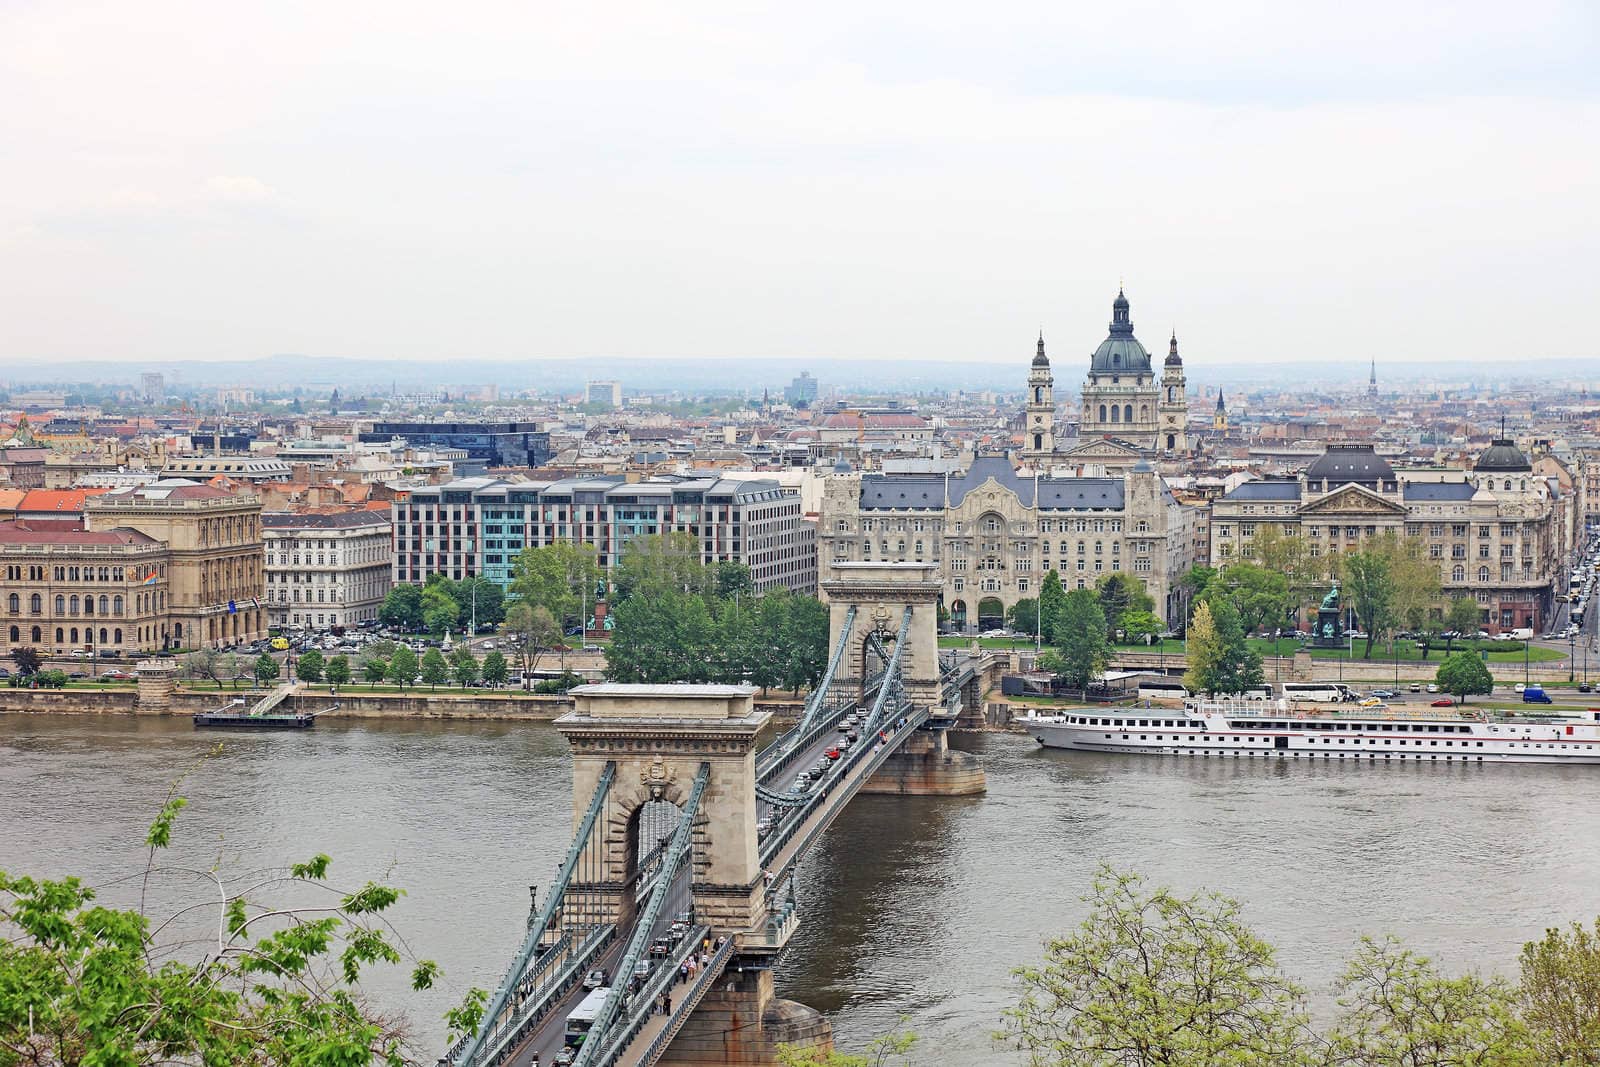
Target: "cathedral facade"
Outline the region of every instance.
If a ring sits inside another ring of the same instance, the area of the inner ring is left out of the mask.
[[[1155,372],[1150,355],[1134,335],[1128,298],[1119,289],[1106,339],[1092,352],[1088,373],[1082,388],[1078,443],[1064,450],[1057,448],[1052,372],[1041,335],[1029,373],[1022,458],[1043,464],[1054,460],[1168,458],[1188,453],[1186,380],[1174,333],[1161,373]]]

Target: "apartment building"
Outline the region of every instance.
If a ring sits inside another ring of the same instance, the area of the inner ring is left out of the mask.
[[[377,509],[265,513],[261,516],[265,558],[265,585],[269,625],[282,628],[353,626],[376,619],[383,600],[392,584],[392,522],[387,508]]]

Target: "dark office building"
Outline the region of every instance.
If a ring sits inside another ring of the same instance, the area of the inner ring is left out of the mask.
[[[411,446],[464,449],[476,467],[541,467],[550,460],[550,435],[533,422],[481,423],[445,422],[377,422],[371,432],[358,435],[361,442],[387,442],[397,437],[405,439]]]

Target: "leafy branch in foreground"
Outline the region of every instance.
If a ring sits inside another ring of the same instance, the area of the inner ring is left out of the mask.
[[[210,1065],[413,1064],[404,1024],[372,1010],[359,996],[358,983],[368,966],[411,961],[413,989],[429,989],[441,974],[435,962],[415,957],[383,915],[403,894],[396,888],[371,882],[349,891],[329,882],[330,858],[322,854],[239,888],[230,887],[217,870],[158,865],[157,858],[172,843],[174,824],[187,803],[173,788],[150,827],[138,910],[118,910],[95,904],[95,892],[77,878],[39,879],[0,871],[0,1066],[133,1067],[178,1062]],[[210,884],[209,901],[190,905],[154,926],[145,912],[145,892],[155,876],[196,878]],[[188,929],[204,911],[214,911],[215,922],[201,942],[163,942],[176,923]],[[327,898],[321,906],[273,907],[264,895],[288,889]],[[480,990],[446,1019],[458,1031],[482,1017]]]

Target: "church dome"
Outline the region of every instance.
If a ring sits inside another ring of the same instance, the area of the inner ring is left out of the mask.
[[[1473,469],[1478,472],[1505,473],[1526,473],[1532,470],[1530,462],[1511,439],[1493,439],[1491,447],[1480,454]]]
[[[1121,290],[1113,303],[1113,316],[1108,337],[1094,352],[1091,359],[1090,373],[1095,375],[1152,374],[1150,355],[1134,336],[1129,311],[1129,302]]]
[[[1330,444],[1323,455],[1312,462],[1305,473],[1308,482],[1326,481],[1332,485],[1341,485],[1352,482],[1373,488],[1395,481],[1393,469],[1385,459],[1377,454],[1371,444]]]

